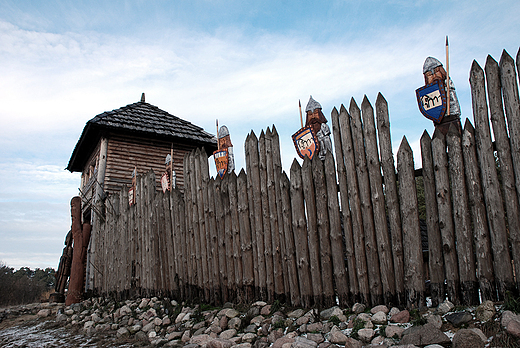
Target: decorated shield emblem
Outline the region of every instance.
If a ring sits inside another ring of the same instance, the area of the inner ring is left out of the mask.
[[[419,107],[420,110],[423,115],[436,123],[440,123],[446,111],[447,103],[446,95],[443,84],[439,81],[435,81],[434,83],[424,86],[416,90],[416,94]]]
[[[165,193],[168,189],[169,191],[169,182],[168,173],[166,172],[164,172],[161,178],[161,185],[163,193]]]
[[[303,160],[306,156],[312,159],[315,154],[319,151],[319,146],[315,136],[310,127],[304,127],[297,132],[292,136],[295,147],[298,154]]]
[[[228,153],[227,148],[226,148],[215,151],[213,154],[217,171],[218,175],[222,178],[227,171],[228,167]]]

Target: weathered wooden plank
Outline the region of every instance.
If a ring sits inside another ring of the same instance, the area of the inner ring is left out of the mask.
[[[334,147],[337,160],[337,172],[339,184],[340,197],[341,207],[340,207],[343,226],[343,232],[345,240],[345,257],[347,264],[347,268],[349,291],[347,298],[349,305],[359,297],[359,287],[357,279],[353,237],[352,226],[352,220],[349,203],[347,176],[345,166],[345,158],[343,152],[342,138],[341,138],[339,118],[339,113],[335,107],[334,107],[331,113],[331,117],[333,128]],[[342,110],[346,110],[342,105]]]
[[[449,129],[446,138],[448,150],[450,182],[453,205],[453,211],[456,241],[456,245],[461,285],[461,300],[464,305],[474,305],[478,303],[478,288],[476,276],[475,263],[471,226],[471,222],[466,185],[460,135],[458,130],[453,124]]]
[[[353,142],[355,165],[358,182],[359,193],[361,205],[363,227],[365,238],[365,251],[367,260],[370,295],[370,303],[374,305],[383,303],[383,291],[381,281],[379,257],[377,251],[377,244],[375,235],[374,216],[372,208],[372,201],[370,191],[369,173],[368,175],[363,135],[363,129],[360,109],[352,97],[349,109],[352,120],[351,125],[351,131]]]
[[[214,179],[210,178],[206,187],[208,198],[209,238],[210,242],[209,246],[209,250],[211,262],[209,264],[212,289],[211,288],[213,303],[217,304],[221,304],[221,298],[219,274],[219,269],[218,244],[215,208],[215,192]]]
[[[520,218],[519,214],[520,209],[519,200],[515,187],[515,175],[509,138],[507,132],[504,114],[504,108],[502,103],[500,73],[500,69],[497,62],[489,55],[486,61],[485,71],[487,86],[490,116],[493,126],[493,130],[500,168],[500,172],[502,183],[502,192],[503,192],[509,230],[509,239],[511,243],[512,254],[514,261],[515,270],[520,270]],[[520,290],[520,277],[516,276],[517,289]],[[517,85],[512,80],[510,84]],[[509,98],[514,98],[514,93]],[[510,80],[510,78],[504,77],[505,79]],[[515,123],[520,123],[517,119]]]
[[[496,302],[496,291],[493,270],[491,246],[488,223],[480,179],[479,174],[478,163],[475,145],[475,131],[470,121],[466,118],[462,140],[462,146],[464,158],[466,180],[468,191],[469,206],[471,207],[473,226],[473,231],[477,269],[477,274],[482,301],[490,300]]]
[[[224,212],[224,218],[225,226],[224,233],[225,245],[227,277],[227,283],[228,301],[235,301],[236,297],[237,285],[235,277],[235,273],[233,235],[233,226],[230,203],[229,183],[230,175],[225,175],[221,183],[222,201]]]
[[[280,241],[279,226],[277,206],[277,202],[274,171],[272,147],[272,135],[271,131],[268,127],[265,134],[265,149],[267,189],[269,210],[269,217],[272,247],[273,267],[273,276],[275,296],[276,299],[283,299],[285,293],[283,277],[283,269],[281,256]]]
[[[432,144],[433,163],[434,167],[436,192],[439,224],[443,246],[443,252],[445,268],[446,282],[446,290],[449,300],[455,304],[460,304],[460,297],[459,293],[460,289],[460,280],[459,276],[455,242],[452,209],[451,194],[449,185],[448,164],[445,137],[442,133],[436,130],[433,135]]]
[[[273,124],[271,132],[271,145],[273,164],[274,184],[276,197],[275,202],[277,202],[276,207],[277,212],[278,230],[277,229],[280,247],[280,251],[282,267],[282,275],[284,291],[284,296],[283,301],[290,298],[290,294],[287,259],[285,253],[286,248],[285,243],[283,223],[283,215],[281,201],[281,182],[282,168],[280,148],[279,137],[277,130],[274,124]]]
[[[302,166],[301,173],[303,186],[303,190],[305,202],[305,208],[307,219],[307,233],[309,260],[310,268],[312,279],[312,284],[313,298],[315,305],[319,307],[323,304],[323,290],[320,265],[320,246],[317,228],[316,204],[312,170],[312,161],[306,156]]]
[[[312,284],[313,278],[311,278],[307,237],[307,225],[305,215],[305,206],[302,181],[301,169],[296,159],[294,159],[290,169],[291,183],[290,181],[292,224],[296,250],[296,254],[298,274],[299,286],[301,297],[301,304],[305,307],[309,308],[312,304],[313,289]]]
[[[297,307],[301,305],[300,290],[298,282],[298,276],[296,254],[296,250],[293,231],[292,228],[292,213],[291,209],[290,184],[289,180],[285,172],[283,172],[281,178],[281,201],[284,233],[285,243],[285,257],[287,264],[289,287],[288,286],[290,303],[292,306]]]
[[[368,276],[367,261],[365,250],[364,234],[363,227],[363,222],[357,177],[356,172],[354,149],[350,121],[350,116],[343,104],[340,109],[339,120],[342,146],[348,186],[348,198],[345,202],[349,201],[351,211],[353,239],[354,244],[357,279],[359,287],[358,298],[355,299],[362,303],[368,304],[370,300],[370,292]]]
[[[202,284],[200,284],[203,290],[205,302],[210,300],[210,290],[211,284],[209,280],[208,256],[207,249],[207,238],[206,240],[207,232],[206,228],[207,210],[207,203],[204,198],[204,186],[202,170],[201,149],[197,148],[194,158],[195,170],[195,180],[198,217],[200,242],[200,260],[202,268]],[[208,162],[206,158],[204,162]]]
[[[472,102],[475,125],[475,137],[485,203],[490,226],[495,275],[495,279],[498,287],[499,299],[504,299],[506,291],[515,289],[510,256],[508,250],[507,233],[504,209],[499,184],[489,126],[488,110],[486,98],[486,91],[484,79],[484,72],[477,62],[473,61],[472,67],[470,71],[470,81],[472,96]]]
[[[219,280],[221,296],[221,301],[224,303],[228,301],[228,291],[227,293],[228,283],[227,262],[226,257],[225,220],[221,184],[222,186],[222,181],[220,177],[217,177],[214,184],[215,192],[214,199],[215,197],[215,212],[216,216],[217,238],[218,244]]]
[[[252,131],[249,137],[249,157],[250,168],[248,168],[248,178],[250,175],[252,182],[252,191],[254,207],[249,209],[253,209],[255,219],[254,224],[253,234],[256,241],[257,252],[256,257],[258,261],[258,277],[259,281],[257,285],[260,299],[267,300],[267,285],[266,264],[264,252],[263,227],[262,201],[261,197],[259,161],[259,157],[258,140],[254,132]]]
[[[249,216],[247,181],[246,174],[242,168],[237,179],[237,196],[238,200],[237,207],[239,216],[240,232],[240,253],[242,264],[242,282],[244,294],[244,303],[251,303],[254,298],[254,283],[253,260],[253,254],[251,233]]]
[[[327,308],[335,305],[335,298],[333,280],[333,269],[331,252],[330,227],[328,212],[328,204],[327,189],[324,174],[324,166],[322,161],[316,155],[312,162],[312,174],[315,191],[317,233],[319,242],[319,254],[320,270],[322,282],[323,296],[323,306]],[[337,188],[335,194],[337,197]]]
[[[420,140],[421,148],[422,168],[424,191],[426,206],[426,221],[428,237],[428,261],[430,280],[430,287],[432,303],[432,307],[436,307],[445,300],[445,288],[444,283],[445,279],[444,270],[443,251],[441,235],[438,216],[438,208],[436,200],[436,192],[433,162],[433,157],[431,143],[431,139],[427,131],[425,130]]]
[[[243,270],[240,235],[240,222],[238,208],[237,183],[237,178],[235,172],[233,171],[226,174],[227,178],[231,219],[231,231],[232,253],[234,268],[234,283],[236,287],[236,300],[239,304],[244,302],[243,275]]]
[[[422,308],[425,304],[425,291],[423,267],[421,237],[419,223],[417,196],[414,169],[413,154],[406,137],[403,137],[397,156],[397,162],[399,177],[399,186],[400,206],[402,221],[403,245],[405,277],[405,291],[408,308]]]
[[[396,176],[391,138],[388,105],[386,100],[380,92],[376,100],[376,115],[378,136],[382,171],[384,176],[384,191],[387,209],[388,209],[388,218],[390,230],[392,254],[394,271],[396,295],[396,304],[404,304],[404,276],[402,236],[401,223]]]
[[[374,226],[380,265],[381,282],[383,290],[383,303],[395,303],[395,278],[391,248],[383,189],[383,185],[381,173],[381,166],[379,158],[373,108],[365,94],[362,104],[363,133],[365,144],[366,159],[367,165],[374,220]]]
[[[325,159],[325,175],[327,195],[327,207],[329,219],[331,252],[334,276],[334,282],[336,286],[336,290],[340,306],[345,306],[349,305],[349,290],[345,265],[345,249],[342,236],[341,225],[341,221],[337,190],[337,184],[334,158],[331,152],[327,152]]]
[[[520,149],[520,104],[517,77],[513,58],[504,50],[503,50],[500,61],[500,78],[505,109],[510,140],[512,151],[513,166],[516,182],[516,188],[519,202],[520,200],[520,151],[514,151],[514,149]]]
[[[263,129],[258,140],[259,148],[259,160],[260,186],[263,228],[264,246],[263,244],[266,267],[266,275],[267,297],[270,302],[274,300],[275,287],[274,284],[274,276],[272,248],[272,237],[270,223],[270,216],[268,191],[267,184],[267,166],[265,138],[265,134]]]
[[[251,138],[252,134],[250,132],[246,137],[244,144],[245,159],[246,163],[247,179],[248,201],[248,209],[250,216],[249,216],[252,247],[253,257],[254,288],[255,298],[260,298],[259,277],[259,271],[258,273],[259,265],[258,252],[257,247],[255,225],[255,216],[254,199],[251,163]]]

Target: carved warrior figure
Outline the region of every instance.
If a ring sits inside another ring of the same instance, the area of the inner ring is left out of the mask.
[[[322,112],[322,106],[310,96],[310,98],[305,110],[306,112],[306,122],[305,126],[311,127],[319,143],[319,148],[318,157],[322,160],[326,159],[325,158],[327,150],[332,152],[332,145],[331,141],[330,136],[331,131],[327,124],[327,120]]]
[[[460,107],[456,93],[455,87],[450,77],[449,79],[449,100],[450,108],[449,106],[450,113],[445,115],[444,116],[439,123],[434,122],[435,127],[445,135],[446,135],[452,122],[456,126],[457,130],[462,134],[462,129],[460,121],[460,116],[461,114]],[[447,90],[446,85],[447,74],[441,62],[437,59],[429,56],[425,61],[423,67],[423,72],[425,80],[425,84],[429,85],[437,81],[441,83],[445,91]]]
[[[230,139],[230,136],[228,128],[224,125],[223,124],[218,131],[218,135],[219,149],[227,149],[228,155],[228,159],[227,172],[232,172],[235,168],[233,149],[233,147],[232,143]]]

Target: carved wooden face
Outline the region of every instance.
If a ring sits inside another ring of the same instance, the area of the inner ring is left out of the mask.
[[[428,71],[424,74],[425,80],[425,82],[427,85],[439,80],[439,81],[443,82],[446,78],[446,72],[443,66],[439,66],[435,68],[434,67],[434,72]]]

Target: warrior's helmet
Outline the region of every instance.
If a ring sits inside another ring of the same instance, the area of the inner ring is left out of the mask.
[[[306,107],[305,112],[312,111],[310,112],[314,112],[314,110],[318,108],[321,109],[322,109],[322,106],[315,100],[314,100],[311,95],[310,98]]]
[[[424,74],[429,71],[433,74],[434,73],[434,69],[440,66],[443,66],[443,64],[437,59],[433,57],[427,57],[425,61],[423,67],[423,74]]]

